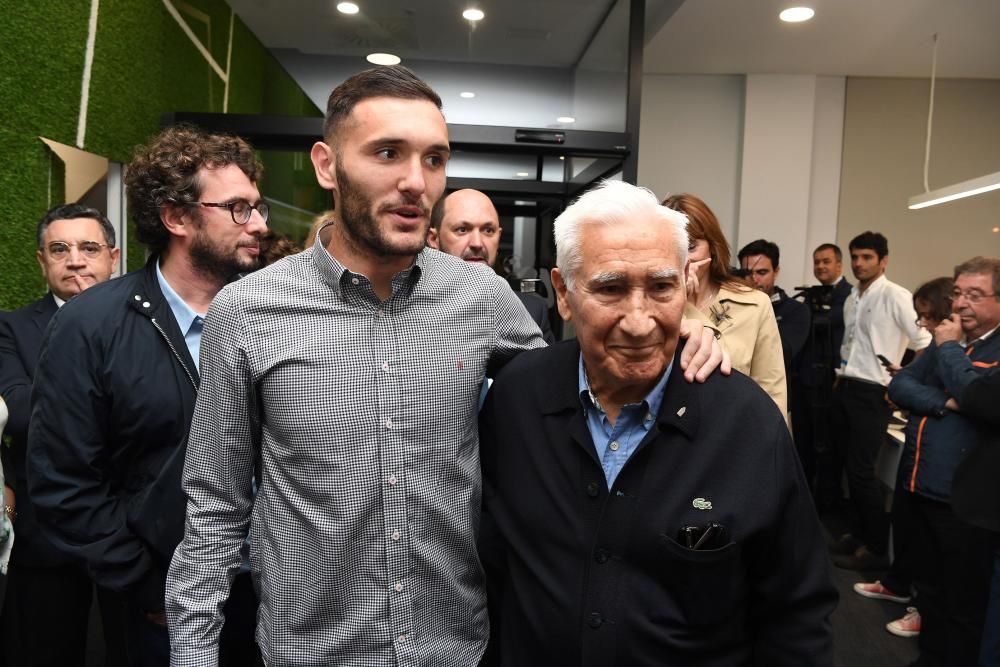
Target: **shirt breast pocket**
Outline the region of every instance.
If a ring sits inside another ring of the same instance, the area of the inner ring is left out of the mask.
[[[718,624],[735,613],[743,598],[745,585],[740,545],[732,541],[717,549],[697,550],[686,548],[665,534],[661,534],[659,539],[660,553],[663,558],[660,573],[660,577],[669,594],[673,597],[685,620],[692,626],[705,626]]]

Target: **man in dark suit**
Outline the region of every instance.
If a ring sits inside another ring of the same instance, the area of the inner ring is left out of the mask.
[[[494,596],[491,621],[501,662],[508,665],[829,665],[833,663],[830,615],[837,600],[819,526],[784,419],[771,400],[750,378],[710,376],[704,384],[684,383],[677,360],[678,332],[685,300],[686,218],[662,206],[650,191],[610,180],[585,194],[555,220],[557,267],[552,273],[560,315],[576,324],[577,339],[521,354],[500,372],[486,401],[480,426],[484,508],[481,553]]]
[[[57,550],[41,533],[26,482],[25,455],[30,408],[29,396],[43,336],[51,317],[67,301],[94,284],[108,280],[118,265],[120,252],[116,245],[114,228],[100,211],[74,203],[55,207],[44,215],[37,226],[37,259],[50,290],[47,295],[21,309],[0,314],[0,392],[11,413],[7,428],[12,446],[2,449],[12,511],[15,515],[16,542],[12,554],[9,585],[2,617],[3,649],[8,665],[83,665],[93,584],[82,565]],[[100,590],[103,609],[111,610],[112,596]]]
[[[491,201],[484,193],[471,189],[462,189],[443,197],[434,208],[427,240],[428,246],[472,262],[479,262],[495,268],[502,230],[498,213]],[[515,292],[538,326],[547,345],[555,342],[548,316],[548,306],[544,298],[535,293]]]
[[[830,439],[829,413],[831,406],[834,372],[840,365],[840,351],[844,335],[844,306],[853,286],[843,277],[842,250],[834,243],[823,243],[813,253],[814,276],[821,284],[807,290],[805,302],[812,314],[810,332],[800,359],[799,374],[805,405],[793,418],[793,433],[807,478],[814,488],[820,509],[833,505],[842,495],[841,484],[843,464],[838,459],[835,446]]]

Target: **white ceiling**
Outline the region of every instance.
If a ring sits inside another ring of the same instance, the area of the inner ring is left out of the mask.
[[[937,72],[939,77],[1000,79],[1000,0],[687,0],[647,45],[644,55],[645,73],[704,74],[778,73],[888,77],[928,77],[931,69],[933,34],[939,33]],[[802,24],[787,24],[776,19],[781,8],[804,4],[816,10],[815,18]]]
[[[647,43],[644,62],[645,73],[696,74],[776,73],[900,77],[926,77],[930,73],[932,33],[939,33],[938,76],[1000,79],[1000,0],[647,0]],[[356,0],[362,13],[349,17],[335,11],[336,0],[229,0],[233,8],[268,48],[295,48],[307,54],[354,55],[361,57],[374,50],[390,51],[406,59],[569,67],[577,62],[614,0]],[[803,24],[784,24],[776,18],[781,8],[803,3],[816,9],[815,19]],[[474,29],[459,15],[462,9],[474,3],[488,14]]]

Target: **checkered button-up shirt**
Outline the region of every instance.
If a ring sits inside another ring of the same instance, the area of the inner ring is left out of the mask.
[[[222,607],[240,560],[240,545],[249,527],[252,569],[259,591],[257,640],[268,665],[475,666],[487,643],[488,625],[481,569],[476,550],[481,488],[476,414],[479,388],[489,370],[524,349],[543,346],[539,330],[507,284],[489,270],[432,250],[421,251],[412,267],[394,276],[391,297],[380,302],[366,277],[348,271],[319,245],[225,287],[215,299],[206,319],[202,342],[200,391],[190,434],[184,478],[189,500],[185,536],[174,555],[166,587],[173,665],[215,665]],[[255,499],[250,485],[255,461],[261,468],[261,484]]]

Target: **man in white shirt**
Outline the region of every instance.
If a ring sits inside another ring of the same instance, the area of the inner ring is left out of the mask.
[[[850,242],[851,267],[857,281],[844,306],[845,333],[841,349],[841,359],[831,412],[834,440],[839,446],[847,475],[852,512],[852,529],[831,547],[836,565],[845,569],[867,570],[887,567],[888,520],[876,471],[876,461],[883,442],[891,411],[884,394],[891,377],[885,367],[889,363],[899,365],[907,346],[920,351],[931,341],[930,334],[918,327],[910,291],[888,280],[884,275],[888,261],[888,243],[884,236],[876,232],[865,231]]]

